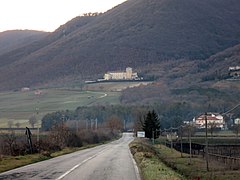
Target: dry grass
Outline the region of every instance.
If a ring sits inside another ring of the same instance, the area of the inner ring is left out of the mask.
[[[155,153],[148,147],[138,142],[135,141],[130,144],[130,148],[139,167],[141,172],[141,174],[144,180],[176,180],[185,179],[184,177],[173,170],[164,164],[163,162],[159,161],[159,159]]]
[[[201,157],[203,156],[195,156],[195,155],[191,158],[191,162],[188,154],[183,154],[183,157],[181,157],[181,153],[173,149],[171,149],[163,145],[155,145],[153,146],[147,142],[136,140],[138,141],[134,141],[134,146],[141,147],[149,152],[153,153],[154,152],[159,159],[160,163],[162,162],[170,168],[181,174],[187,178],[188,179],[194,179],[225,180],[233,180],[238,179],[239,176],[240,178],[240,171],[236,171],[228,170],[227,169],[224,165],[218,162],[214,161],[210,161],[209,163],[209,167],[210,171],[208,172],[207,173],[206,166],[206,161]],[[138,164],[141,166],[142,159],[141,161],[137,160]]]

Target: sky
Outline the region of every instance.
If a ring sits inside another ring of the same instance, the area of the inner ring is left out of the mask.
[[[75,17],[83,14],[89,12],[104,12],[121,3],[127,0],[0,0],[0,32],[8,30],[23,29],[38,30],[51,32],[58,28],[60,25],[64,24],[68,21]]]

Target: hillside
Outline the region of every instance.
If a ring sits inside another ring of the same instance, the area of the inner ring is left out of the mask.
[[[126,89],[122,94],[121,101],[125,104],[145,104],[154,103],[169,104],[181,102],[189,104],[200,112],[208,111],[217,112],[224,112],[239,103],[240,99],[239,88],[240,90],[240,80],[232,80],[228,75],[228,70],[230,66],[240,66],[240,44],[237,45],[227,49],[212,56],[205,60],[198,60],[190,61],[182,59],[182,60],[167,62],[163,62],[157,66],[151,66],[152,70],[159,78],[157,81],[146,86],[141,86],[137,88]]]
[[[21,47],[23,47],[32,43],[36,41],[38,41],[47,36],[50,33],[40,31],[26,30],[10,30],[12,31],[8,31],[2,32],[0,34],[0,55],[12,51]]]
[[[74,78],[83,79],[88,79],[101,76],[105,71],[122,69],[129,66],[151,73],[154,73],[150,67],[158,67],[163,63],[169,62],[174,65],[176,59],[184,59],[186,64],[192,64],[193,60],[198,59],[205,59],[227,48],[231,47],[240,43],[240,13],[239,9],[240,5],[240,1],[236,0],[204,0],[200,1],[188,0],[130,0],[101,15],[87,19],[84,17],[80,17],[67,23],[51,34],[46,39],[19,50],[0,56],[0,80],[1,86],[0,90],[18,88],[24,86],[30,86],[38,84],[50,83],[57,80],[62,79],[69,81]],[[168,76],[172,76],[169,69]]]

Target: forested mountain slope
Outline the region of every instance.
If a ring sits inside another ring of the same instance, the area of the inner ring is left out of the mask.
[[[40,40],[49,34],[50,33],[40,31],[26,30],[12,30],[10,31],[5,31],[0,33],[0,55],[14,50],[19,48],[30,44],[34,42],[34,41],[38,41]]]
[[[160,64],[164,61],[174,61],[177,59],[184,59],[190,62],[196,59],[205,59],[227,48],[231,47],[240,43],[240,0],[203,0],[199,1],[191,0],[128,0],[128,1],[103,14],[92,17],[83,22],[83,17],[73,20],[62,26],[43,41],[31,45],[7,54],[0,56],[0,64],[3,64],[0,69],[0,77],[1,89],[9,89],[40,84],[53,81],[60,78],[70,79],[74,77],[78,77],[82,79],[93,78],[99,76],[108,70],[113,70],[122,69],[128,66],[140,69],[145,68],[154,64]],[[73,30],[67,28],[71,26]],[[1,75],[5,73],[5,78]]]

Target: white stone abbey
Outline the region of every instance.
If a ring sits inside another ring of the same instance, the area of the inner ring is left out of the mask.
[[[128,67],[127,67],[125,72],[123,71],[119,71],[107,72],[104,76],[104,80],[136,80],[138,79],[138,75],[137,73],[132,71],[132,68]]]

